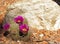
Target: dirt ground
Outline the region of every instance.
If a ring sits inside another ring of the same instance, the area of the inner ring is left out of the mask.
[[[52,31],[44,30],[40,30],[35,32],[29,37],[28,41],[18,40],[14,40],[10,37],[12,36],[6,37],[2,37],[1,39],[3,40],[0,40],[0,44],[60,44],[60,29],[57,31]],[[43,36],[42,37],[42,35],[43,35]]]

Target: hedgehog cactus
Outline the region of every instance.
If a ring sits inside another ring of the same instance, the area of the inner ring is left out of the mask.
[[[7,23],[3,25],[3,30],[5,30],[4,36],[7,36],[9,33],[8,29],[10,28],[10,24],[8,23]]]
[[[18,16],[14,18],[14,20],[18,25],[19,23],[19,34],[20,36],[24,36],[24,35],[28,34],[28,32],[29,28],[27,24],[23,24],[24,18],[22,16]]]
[[[24,36],[28,34],[29,26],[25,24],[23,24],[19,26],[19,35],[24,37]]]

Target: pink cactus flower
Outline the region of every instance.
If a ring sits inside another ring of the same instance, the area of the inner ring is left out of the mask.
[[[14,18],[14,21],[18,24],[22,23],[24,20],[25,19],[21,16],[18,16]]]
[[[26,24],[23,24],[19,26],[19,30],[24,33],[24,32],[28,32],[29,28],[30,27]]]
[[[11,24],[7,23],[3,25],[3,29],[7,31],[10,27],[10,25]]]

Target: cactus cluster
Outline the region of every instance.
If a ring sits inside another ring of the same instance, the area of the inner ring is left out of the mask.
[[[17,25],[18,23],[19,29],[19,35],[22,36],[26,36],[28,34],[29,26],[28,25],[23,23],[24,22],[24,18],[22,16],[18,16],[14,18],[14,21]],[[3,23],[3,31],[4,29],[7,33],[8,29],[9,31],[10,25],[9,23],[5,23],[4,25]],[[6,33],[5,32],[5,34],[6,34]]]

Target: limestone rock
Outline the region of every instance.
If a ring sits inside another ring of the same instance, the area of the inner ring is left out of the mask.
[[[18,1],[9,6],[8,7],[9,10],[8,15],[12,16],[14,19],[15,16],[22,15],[26,20],[27,18],[27,21],[30,27],[40,29],[38,30],[43,29],[52,30],[56,30],[60,28],[60,24],[59,26],[60,22],[60,11],[59,13],[60,9],[60,8],[58,4],[51,0],[28,0],[30,1],[26,0],[21,0],[23,1]],[[13,10],[10,10],[11,9]]]

